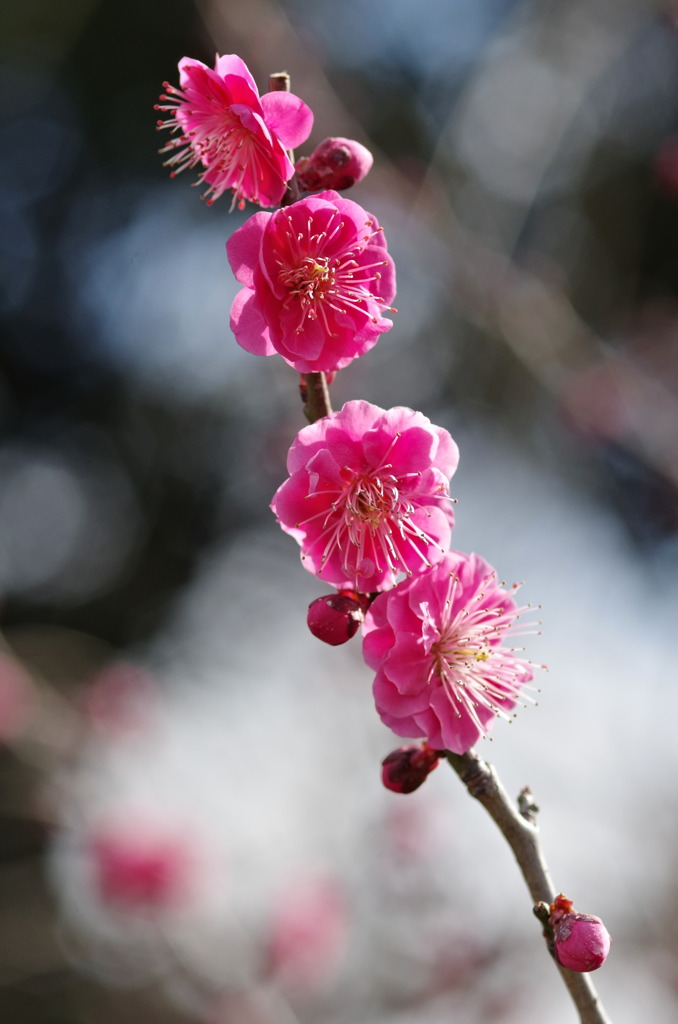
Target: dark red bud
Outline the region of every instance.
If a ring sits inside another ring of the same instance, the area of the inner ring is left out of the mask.
[[[363,606],[359,598],[351,592],[340,592],[335,594],[328,594],[314,600],[309,606],[307,621],[310,631],[320,640],[334,646],[343,644],[353,637],[360,627],[364,618]]]
[[[385,787],[393,792],[406,794],[414,791],[420,787],[430,773],[437,766],[439,759],[439,754],[425,743],[424,744],[403,747],[393,750],[382,762],[382,782]]]

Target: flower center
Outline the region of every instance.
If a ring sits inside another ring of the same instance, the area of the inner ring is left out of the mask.
[[[461,670],[465,668],[472,667],[474,662],[487,662],[491,656],[491,648],[486,639],[478,636],[469,636],[459,637],[456,632],[451,635],[444,635],[431,647],[436,660],[437,673],[441,676],[457,668]]]
[[[363,524],[374,530],[378,530],[383,519],[392,516],[398,520],[410,515],[414,510],[411,504],[401,499],[397,485],[397,480],[393,475],[385,478],[375,477],[363,477],[358,479],[349,490],[346,497],[346,510],[351,516],[356,515]]]
[[[280,279],[289,292],[290,296],[295,298],[300,302],[305,316],[312,320],[317,318],[317,312],[316,303],[323,300],[335,291],[335,272],[336,260],[331,260],[326,257],[305,256],[299,266],[287,268],[281,272]]]
[[[526,684],[532,677],[531,664],[517,656],[514,648],[503,647],[500,642],[507,636],[532,631],[529,627],[517,626],[517,621],[525,608],[507,607],[495,604],[488,596],[490,579],[469,599],[460,606],[456,598],[460,582],[455,576],[451,576],[444,610],[439,621],[429,620],[431,665],[428,682],[439,680],[458,718],[468,715],[483,735],[487,732],[483,719],[490,715],[510,721],[514,715],[511,710],[518,701],[519,690],[527,702],[536,703],[525,691]],[[518,589],[517,583],[510,593]]]
[[[396,312],[392,307],[388,307],[379,294],[381,269],[390,262],[384,259],[374,263],[360,262],[367,243],[380,229],[372,230],[373,222],[368,220],[365,224],[366,234],[350,248],[337,252],[340,237],[345,225],[338,211],[333,212],[324,230],[317,232],[311,215],[305,223],[299,224],[288,211],[280,211],[287,221],[287,229],[276,257],[279,282],[288,293],[283,304],[286,309],[296,308],[300,314],[295,329],[296,333],[302,333],[307,321],[320,321],[328,336],[337,337],[336,318],[356,314],[377,323],[376,311],[385,310]],[[327,256],[321,255],[328,247],[338,255]]]

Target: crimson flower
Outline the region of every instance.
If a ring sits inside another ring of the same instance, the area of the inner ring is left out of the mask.
[[[433,749],[465,753],[488,731],[496,717],[510,719],[509,711],[517,704],[522,688],[533,678],[532,664],[517,656],[513,648],[502,646],[504,638],[515,631],[515,623],[522,610],[516,607],[512,597],[518,585],[507,591],[498,584],[493,570],[480,556],[450,552],[431,569],[398,584],[396,588],[375,598],[367,613],[364,626],[363,655],[368,665],[376,671],[373,689],[377,710],[383,722],[401,737],[424,737]]]
[[[423,414],[400,406],[387,411],[363,401],[350,401],[337,411],[300,430],[289,451],[287,463],[290,476],[275,493],[271,506],[284,530],[296,538],[302,549],[302,561],[307,569],[333,585],[366,593],[393,587],[399,574],[418,572],[441,560],[447,548],[454,519],[449,494],[449,480],[458,463],[458,448],[447,431],[434,425]]]
[[[256,213],[232,235],[227,244],[228,259],[236,279],[244,286],[232,304],[230,325],[240,346],[258,356],[278,353],[300,373],[338,370],[373,347],[381,334],[391,328],[393,322],[383,316],[395,294],[395,267],[387,252],[383,233],[375,218],[357,204],[330,190],[300,201],[273,213]]]
[[[159,151],[167,156],[166,165],[172,168],[172,177],[184,169],[202,165],[203,170],[198,182],[207,184],[206,198],[209,205],[227,190],[233,190],[233,204],[243,208],[245,200],[267,207],[278,206],[285,192],[286,184],[294,174],[294,168],[286,151],[304,142],[310,133],[313,121],[312,111],[297,97],[289,92],[270,92],[260,97],[254,80],[248,68],[237,55],[216,56],[214,71],[193,58],[184,57],[179,63],[180,88],[164,82],[165,91],[155,109],[168,113],[167,119],[158,121],[158,128],[169,128],[174,137]]]

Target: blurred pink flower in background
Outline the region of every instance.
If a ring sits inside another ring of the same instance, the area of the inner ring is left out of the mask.
[[[150,723],[153,706],[159,697],[155,677],[145,669],[130,662],[119,661],[109,664],[92,678],[83,696],[83,708],[90,726],[98,730],[114,735],[144,730]]]
[[[508,713],[518,701],[521,688],[533,678],[532,665],[501,643],[514,629],[520,613],[512,598],[513,591],[502,590],[491,567],[478,556],[451,552],[430,571],[400,583],[396,588],[377,597],[367,613],[364,628],[363,654],[368,665],[375,670],[374,697],[381,720],[401,737],[425,737],[433,748],[465,753],[488,731],[497,716],[510,720]]]
[[[152,821],[111,822],[95,831],[88,841],[88,851],[94,887],[101,901],[112,908],[159,910],[174,908],[187,899],[191,888],[191,873],[194,867],[190,838],[177,829],[165,828]]]
[[[313,116],[309,108],[294,94],[282,91],[270,92],[260,96],[255,82],[245,63],[235,55],[216,56],[214,71],[197,60],[185,57],[179,63],[180,89],[164,82],[165,93],[155,108],[168,114],[166,120],[158,122],[158,128],[169,128],[175,135],[160,151],[168,155],[166,165],[172,167],[172,175],[201,164],[204,169],[198,181],[209,186],[205,196],[210,204],[227,190],[233,190],[233,205],[244,206],[244,199],[268,207],[277,205],[283,197],[287,181],[294,175],[294,168],[286,151],[304,142],[312,130]]]
[[[440,560],[448,547],[454,519],[448,483],[458,464],[458,448],[447,431],[432,424],[423,414],[401,406],[387,411],[364,401],[350,401],[338,411],[300,430],[289,451],[287,465],[290,476],[276,492],[271,505],[283,529],[299,541],[305,568],[338,587],[351,587],[365,593],[393,586],[399,573],[418,572]]]
[[[256,213],[232,235],[227,244],[228,259],[237,281],[244,286],[232,304],[230,324],[239,345],[257,356],[278,353],[300,373],[338,370],[373,347],[380,335],[391,328],[392,322],[383,316],[395,296],[395,268],[376,218],[357,204],[331,190],[303,200],[274,213]]]
[[[303,876],[290,882],[273,908],[269,934],[267,960],[270,973],[287,988],[303,993],[313,993],[328,986],[333,981],[340,966],[345,947],[347,927],[347,911],[344,892],[338,880],[327,877],[311,877]]]

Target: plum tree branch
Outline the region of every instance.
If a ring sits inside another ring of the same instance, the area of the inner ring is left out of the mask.
[[[517,805],[510,799],[493,766],[482,760],[473,749],[461,755],[448,751],[443,752],[445,757],[473,797],[481,803],[506,839],[514,855],[529,891],[534,905],[552,903],[556,894],[541,847],[536,819],[537,808],[528,790],[523,790]],[[579,1014],[581,1024],[611,1024],[588,973],[577,973],[562,967],[555,959],[552,946],[545,934],[550,952]]]

